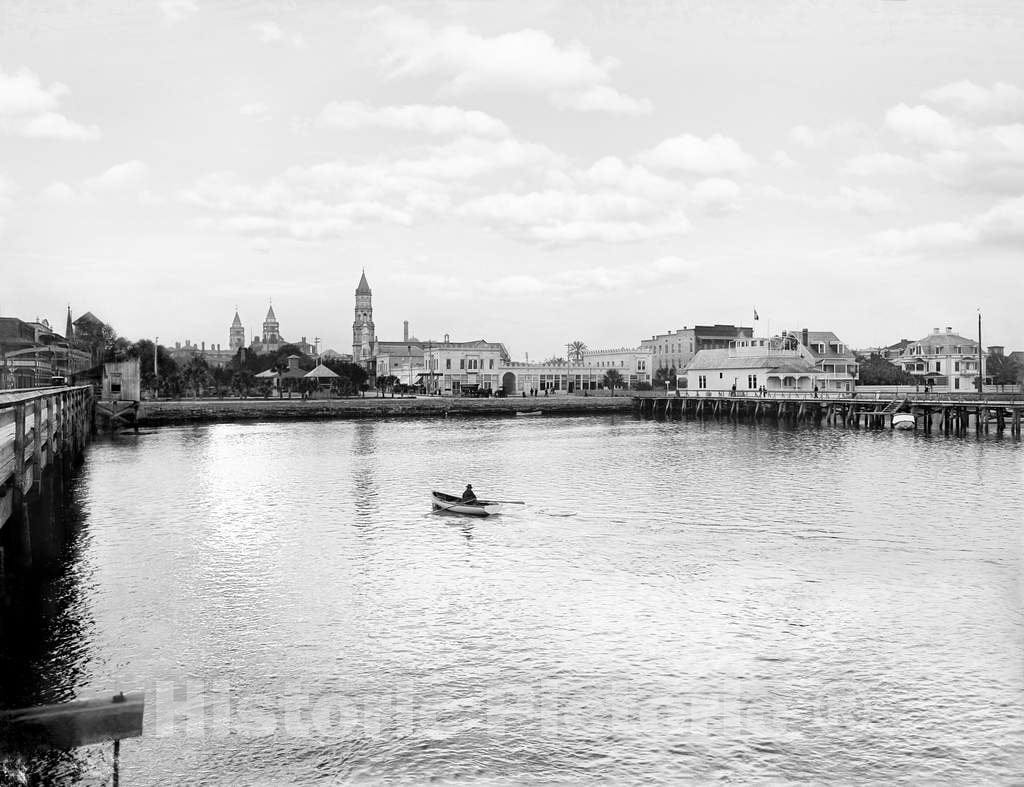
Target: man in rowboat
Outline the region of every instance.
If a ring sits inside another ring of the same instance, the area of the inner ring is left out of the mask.
[[[472,489],[472,485],[468,483],[466,488],[462,494],[461,499],[462,502],[470,503],[474,503],[478,500]]]

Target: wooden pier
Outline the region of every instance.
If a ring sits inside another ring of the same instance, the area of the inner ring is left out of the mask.
[[[53,509],[55,501],[62,495],[64,480],[74,462],[79,459],[92,434],[94,418],[93,390],[88,386],[35,389],[0,392],[0,599],[3,595],[12,557],[20,568],[31,567],[34,554],[45,554],[47,545],[52,545]]]
[[[893,416],[904,414],[914,415],[914,428],[928,434],[936,433],[951,436],[965,436],[970,433],[1002,435],[1006,432],[1019,441],[1024,417],[1024,395],[1007,393],[951,395],[947,394],[841,394],[772,392],[760,396],[757,392],[739,393],[679,390],[676,394],[644,394],[634,397],[634,409],[641,416],[670,419],[727,419],[754,422],[769,420],[783,422],[833,425],[857,429],[893,429]]]

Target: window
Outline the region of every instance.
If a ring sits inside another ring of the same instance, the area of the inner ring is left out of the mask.
[[[490,359],[489,362],[489,368],[492,369],[494,368],[494,359]]]
[[[446,361],[446,369],[450,370],[452,368],[451,359],[452,358],[447,358]]]
[[[110,378],[110,389],[111,393],[120,393],[122,389],[122,377],[121,373],[111,373]]]
[[[755,389],[757,386],[757,375],[748,375],[748,389]]]
[[[935,365],[935,371],[937,372],[941,372],[941,362],[936,360]]]
[[[707,379],[705,375],[700,375],[698,378],[698,388],[703,389],[707,387]]]
[[[960,362],[955,362],[954,365],[954,371],[959,372],[960,370]]]
[[[465,369],[466,367],[466,362],[464,358],[460,360],[460,369]]]
[[[955,389],[959,389],[960,387],[960,378],[954,378],[954,385]]]

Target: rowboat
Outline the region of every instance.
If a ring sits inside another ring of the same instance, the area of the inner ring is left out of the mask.
[[[916,422],[915,415],[908,413],[899,413],[892,416],[892,428],[899,430],[910,430],[915,428]]]
[[[501,503],[482,500],[477,500],[473,502],[463,502],[460,496],[451,495],[436,491],[431,491],[432,509],[437,512],[448,512],[472,516],[484,517],[500,513],[502,507]]]
[[[516,416],[538,416],[542,415],[542,410],[534,410],[532,411],[516,411]]]

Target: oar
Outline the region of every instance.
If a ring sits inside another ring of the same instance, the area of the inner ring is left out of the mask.
[[[525,501],[498,500],[488,500],[479,502],[486,503],[498,503],[513,504],[526,505]]]

